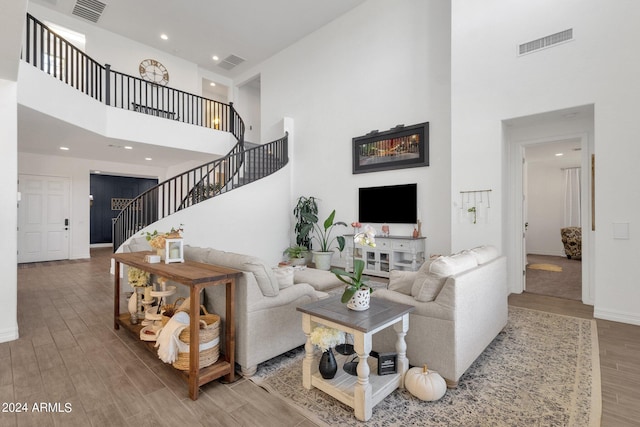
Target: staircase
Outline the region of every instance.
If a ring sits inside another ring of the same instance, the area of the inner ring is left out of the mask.
[[[145,81],[139,78],[112,70],[108,64],[102,65],[85,54],[32,16],[27,14],[26,32],[23,43],[22,60],[96,100],[110,106],[144,114],[149,114],[168,120],[173,120],[231,133],[238,142],[227,155],[173,177],[142,193],[123,208],[115,220],[113,228],[113,246],[114,252],[130,237],[151,224],[174,213],[272,174],[288,163],[288,135],[266,144],[251,144],[244,141],[245,124],[233,107],[233,103],[225,104],[196,95]]]

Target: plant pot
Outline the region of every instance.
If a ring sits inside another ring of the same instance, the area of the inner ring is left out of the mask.
[[[367,288],[357,290],[352,297],[347,303],[347,307],[352,310],[357,311],[363,311],[368,309],[370,304],[370,290]]]
[[[291,265],[296,266],[301,266],[306,265],[307,261],[306,258],[290,258],[289,262],[290,260]]]
[[[331,261],[333,252],[327,252],[313,251],[315,267],[316,269],[329,271],[331,267]]]

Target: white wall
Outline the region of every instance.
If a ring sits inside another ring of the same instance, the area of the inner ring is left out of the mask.
[[[528,225],[526,243],[527,254],[534,254],[560,256],[564,256],[563,245],[561,241],[560,230],[563,226],[564,216],[564,173],[559,167],[551,165],[545,162],[528,162],[527,173],[528,177],[527,184],[528,214],[527,219]]]
[[[449,48],[449,1],[402,0],[391,3],[380,0],[370,0],[274,56],[237,80],[244,81],[257,74],[261,76],[262,141],[268,141],[281,136],[279,123],[282,117],[290,117],[295,121],[296,141],[293,153],[293,191],[289,209],[300,195],[319,197],[320,216],[323,220],[334,208],[337,212],[336,219],[349,223],[357,219],[358,187],[418,182],[418,201],[423,223],[423,235],[428,236],[428,252],[433,253],[448,253],[450,246],[449,239],[450,193]],[[352,138],[366,134],[373,129],[386,130],[400,124],[410,125],[430,121],[430,166],[426,167],[352,175]],[[391,225],[391,233],[409,236],[413,229],[413,225]],[[334,258],[335,263],[343,262]]]
[[[594,237],[595,316],[602,318],[640,324],[640,289],[635,282],[635,259],[640,250],[640,241],[633,232],[640,204],[634,185],[640,178],[637,160],[640,156],[640,144],[635,143],[640,130],[638,98],[640,94],[640,86],[634,84],[640,71],[640,62],[627,52],[634,51],[638,33],[635,17],[640,14],[640,3],[634,1],[574,0],[560,2],[549,0],[533,2],[453,0],[452,9],[452,194],[471,185],[491,186],[500,204],[504,202],[510,185],[507,179],[501,120],[593,103],[595,107],[594,142],[596,159],[595,206],[596,231]],[[490,226],[469,231],[454,223],[452,229],[452,243],[455,249],[467,245],[470,241],[487,242],[505,246],[507,234],[502,213]],[[516,57],[516,45],[543,37],[570,28],[574,29],[575,41],[521,57]],[[630,222],[631,235],[629,240],[613,240],[612,227],[614,222]]]
[[[17,225],[17,209],[15,209],[17,196],[17,176],[18,172],[17,157],[17,82],[0,79],[0,141],[2,141],[2,166],[0,170],[0,182],[4,183],[0,187],[0,197],[3,201],[4,209],[0,209],[0,222],[3,234],[7,238],[0,239],[0,267],[3,272],[3,277],[0,283],[0,327],[0,342],[10,341],[18,338],[17,308],[17,240],[10,236],[16,236]]]

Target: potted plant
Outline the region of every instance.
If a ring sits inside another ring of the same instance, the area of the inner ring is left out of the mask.
[[[316,268],[322,270],[329,270],[333,253],[332,246],[334,242],[337,242],[337,248],[339,252],[343,252],[345,245],[345,240],[344,236],[331,237],[331,232],[335,226],[347,226],[346,222],[338,221],[334,222],[335,214],[335,210],[334,209],[324,222],[322,229],[316,222],[314,225],[314,229],[315,235],[312,237],[316,239],[320,245],[318,249],[313,251]]]
[[[293,245],[284,250],[283,254],[288,256],[290,261],[292,265],[296,266],[297,265],[305,265],[307,260],[306,261],[306,257],[309,252],[308,248],[304,246],[297,245]]]
[[[336,276],[340,280],[346,284],[341,300],[342,303],[346,303],[348,308],[357,311],[365,310],[369,307],[370,299],[370,295],[374,290],[367,284],[368,278],[362,276],[365,265],[364,259],[355,259],[354,255],[353,266],[353,274],[342,269],[333,269],[331,270]],[[375,248],[375,231],[371,226],[367,225],[363,232],[354,234],[354,244],[368,245]]]
[[[311,238],[310,234],[318,220],[318,208],[316,200],[313,196],[308,197],[303,196],[299,197],[296,205],[294,208],[293,213],[297,221],[294,228],[296,235],[296,245],[305,247],[309,250],[311,250]]]

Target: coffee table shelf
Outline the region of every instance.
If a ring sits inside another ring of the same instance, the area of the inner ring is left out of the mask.
[[[413,306],[372,298],[370,308],[364,311],[352,311],[340,302],[340,295],[308,304],[296,309],[302,312],[302,327],[307,338],[305,346],[305,357],[303,361],[303,386],[307,389],[315,387],[354,409],[355,417],[363,422],[371,419],[373,407],[397,388],[404,388],[404,376],[410,363],[406,357],[406,343],[404,339],[409,327],[409,313],[414,310]],[[314,328],[320,324],[354,335],[354,349],[358,357],[357,376],[352,376],[340,369],[333,379],[326,380],[318,373],[318,362],[310,336]],[[392,325],[398,336],[396,347],[397,354],[396,373],[381,376],[369,373],[377,371],[377,360],[370,357],[373,334]]]

